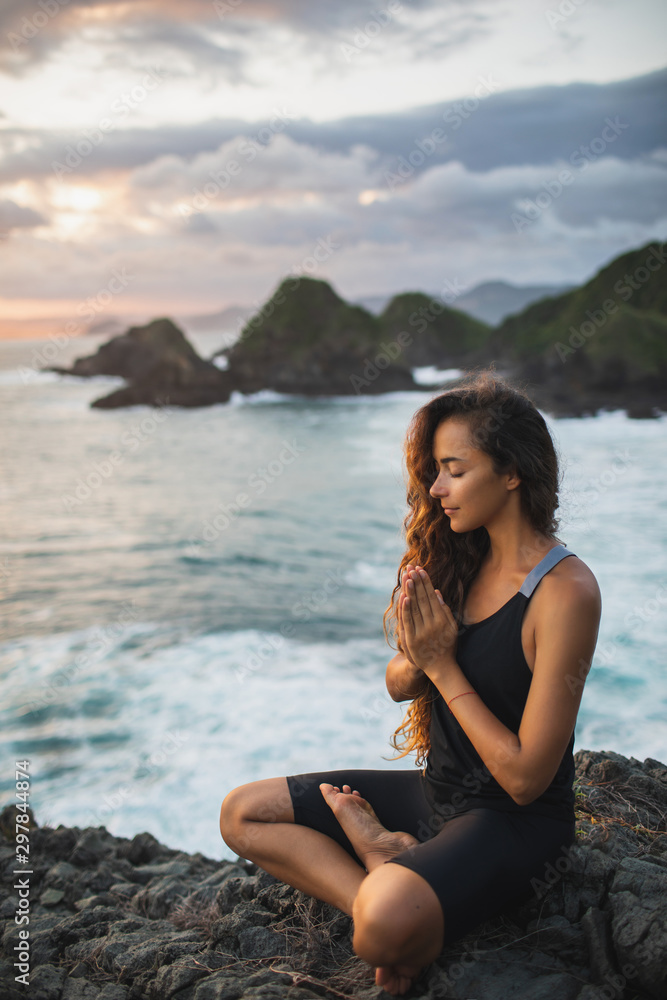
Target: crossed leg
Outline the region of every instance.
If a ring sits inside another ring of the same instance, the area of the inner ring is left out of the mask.
[[[423,877],[400,865],[384,863],[418,841],[408,833],[386,831],[368,803],[348,786],[320,785],[320,791],[342,827],[364,867],[330,837],[318,831],[295,823],[292,801],[285,777],[250,783],[231,791],[222,804],[220,823],[221,835],[230,848],[287,883],[336,907],[354,918],[353,948],[358,956],[376,968],[376,983],[392,994],[404,994],[422,967],[435,959],[441,950],[444,932],[442,909],[436,894]]]

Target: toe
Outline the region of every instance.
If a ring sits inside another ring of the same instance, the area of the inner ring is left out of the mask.
[[[321,792],[324,798],[329,802],[335,797],[334,793],[338,790],[334,786],[328,783],[321,783],[319,786]]]

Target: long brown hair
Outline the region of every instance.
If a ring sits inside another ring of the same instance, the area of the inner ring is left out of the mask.
[[[393,637],[400,650],[397,634],[397,609],[403,571],[408,563],[422,566],[460,624],[467,593],[489,549],[490,542],[487,530],[482,526],[462,534],[453,531],[439,501],[430,495],[429,490],[439,473],[432,451],[435,431],[442,421],[453,416],[466,419],[475,446],[490,456],[497,475],[515,470],[521,481],[519,486],[521,510],[534,529],[536,540],[555,539],[559,522],[554,515],[558,507],[559,467],[553,440],[544,419],[526,393],[488,369],[467,375],[442,394],[433,398],[416,412],[408,428],[404,449],[407,477],[407,502],[409,510],[404,520],[407,548],[398,570],[397,581],[383,619],[385,635],[390,645]],[[424,762],[430,749],[431,704],[439,692],[425,676],[423,690],[412,702],[402,723],[392,736],[391,743],[400,758],[416,750],[418,766]]]

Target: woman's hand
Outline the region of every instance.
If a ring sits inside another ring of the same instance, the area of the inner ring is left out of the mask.
[[[406,656],[432,679],[455,661],[458,629],[455,619],[439,591],[434,589],[426,571],[422,568],[408,565],[404,574],[398,608],[398,623],[399,637]]]
[[[418,669],[416,664],[409,654],[401,610],[403,597],[408,596],[407,584],[410,572],[416,568],[409,564],[405,568],[401,583],[401,591],[399,595],[397,621],[398,635],[401,651],[405,657],[412,666]]]

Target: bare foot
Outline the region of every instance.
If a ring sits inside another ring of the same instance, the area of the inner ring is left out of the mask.
[[[344,785],[342,790],[330,784],[324,783],[319,786],[324,797],[350,841],[368,873],[408,848],[418,843],[417,839],[405,832],[392,832],[383,827],[371,806],[357,791],[352,791],[348,785]]]
[[[421,970],[417,967],[408,966],[400,965],[402,966],[382,967],[376,968],[376,985],[380,986],[387,992],[394,995],[403,995],[409,990]]]

